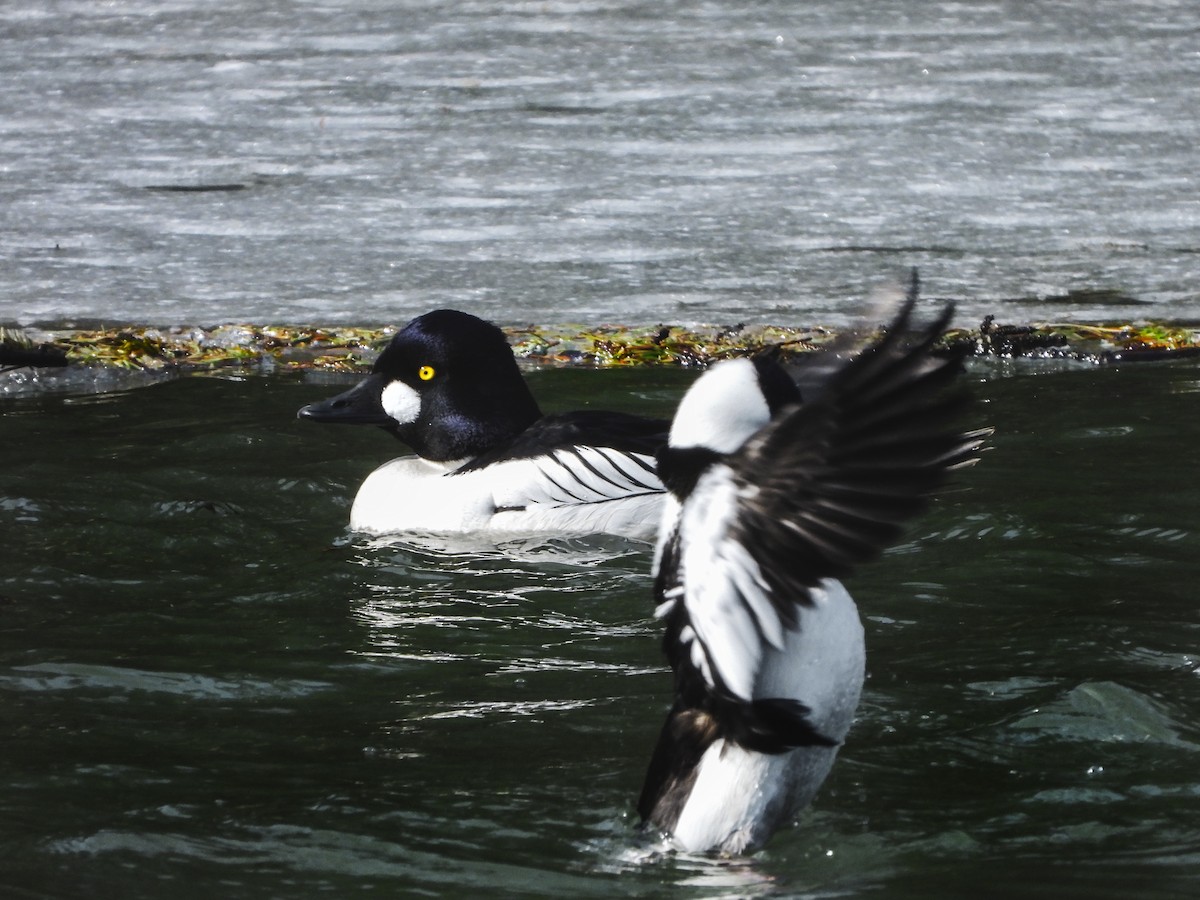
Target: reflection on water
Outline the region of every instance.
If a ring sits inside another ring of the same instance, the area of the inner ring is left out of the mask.
[[[383,433],[312,429],[292,418],[313,388],[286,378],[186,379],[81,402],[71,394],[1,399],[0,715],[5,717],[0,827],[11,889],[50,896],[235,897],[346,895],[645,896],[958,896],[988,881],[1020,894],[1056,890],[1109,898],[1181,896],[1200,873],[1196,854],[1200,686],[1194,594],[1199,527],[1191,364],[1101,369],[972,368],[994,448],[937,502],[900,545],[849,583],[867,622],[869,678],[857,722],[818,803],[751,860],[717,861],[665,853],[655,835],[637,832],[632,805],[671,690],[649,592],[650,546],[611,538],[506,540],[368,539],[344,533],[350,499],[362,477],[397,448]],[[667,412],[687,381],[660,373],[538,372],[533,387],[552,409],[590,402],[652,414]]]

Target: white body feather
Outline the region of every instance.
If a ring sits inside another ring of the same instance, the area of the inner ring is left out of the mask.
[[[802,747],[779,754],[757,753],[720,740],[707,749],[699,764],[695,782],[670,838],[673,845],[685,851],[737,854],[757,846],[810,803],[836,760],[837,747]],[[841,742],[850,729],[864,680],[865,650],[863,631],[855,603],[840,582],[827,580],[813,592],[815,607],[802,610],[799,630],[787,632],[781,649],[766,649],[752,693],[755,698],[795,698],[811,708],[810,720],[820,733]]]
[[[664,496],[660,483],[631,456],[610,449],[582,448],[556,451],[546,456],[497,462],[473,471],[454,472],[462,463],[435,463],[414,456],[395,459],[374,470],[362,484],[352,505],[350,529],[378,535],[409,531],[458,533],[475,531],[577,534],[604,532],[648,540],[653,536]],[[641,455],[640,460],[651,467],[654,459]]]

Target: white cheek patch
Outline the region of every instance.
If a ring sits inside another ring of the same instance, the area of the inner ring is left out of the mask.
[[[400,381],[392,381],[381,393],[381,404],[385,412],[399,424],[408,424],[414,422],[419,415],[421,407],[421,399],[419,394],[411,387]]]
[[[753,434],[770,420],[770,411],[760,388],[755,367],[748,358],[718,362],[700,376],[685,395],[678,408],[669,434],[669,444],[673,447],[705,447],[721,453],[730,453],[736,450]]]

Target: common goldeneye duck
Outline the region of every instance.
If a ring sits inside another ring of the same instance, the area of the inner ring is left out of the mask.
[[[659,471],[669,490],[654,561],[656,615],[665,621],[664,650],[674,674],[675,698],[653,753],[637,807],[644,823],[664,832],[672,846],[685,851],[737,854],[753,851],[810,803],[827,775],[855,716],[865,674],[864,632],[854,601],[838,579],[898,539],[903,522],[917,513],[951,468],[974,462],[988,429],[963,434],[953,429],[966,399],[945,389],[962,362],[930,353],[932,345],[949,321],[950,307],[929,326],[909,336],[912,294],[882,338],[833,371],[814,399],[796,404],[790,380],[764,361],[736,360],[718,363],[696,381],[679,404],[667,446],[659,455]]]
[[[468,313],[443,308],[418,317],[397,333],[375,362],[371,374],[349,391],[299,410],[298,417],[320,422],[380,425],[414,450],[416,455],[391,460],[371,473],[358,490],[351,512],[350,528],[367,533],[494,531],[508,533],[549,532],[572,534],[607,532],[652,539],[665,491],[655,471],[654,453],[665,444],[668,422],[615,412],[587,411],[543,415],[521,374],[502,330]]]

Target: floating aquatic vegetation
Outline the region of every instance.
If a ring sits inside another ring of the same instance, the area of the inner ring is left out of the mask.
[[[222,370],[363,372],[395,332],[394,328],[256,326],[228,324],[210,328],[188,327],[163,328],[137,327],[39,333],[0,329],[0,370],[14,367],[80,365],[152,372],[184,372]],[[838,336],[834,330],[817,326],[805,328],[763,325],[705,326],[524,326],[505,329],[518,359],[544,365],[629,366],[706,366],[717,360],[769,351],[786,356],[820,350]],[[1117,324],[1055,323],[1003,325],[990,315],[976,329],[952,329],[942,337],[945,348],[960,348],[964,342],[972,355],[1006,358],[1047,358],[1080,360],[1098,363],[1159,359],[1200,354],[1200,329],[1163,323]]]
[[[262,327],[247,325],[223,325],[213,328],[125,328],[57,333],[52,336],[53,345],[59,348],[70,363],[105,366],[127,369],[191,371],[233,367],[242,368],[327,369],[357,371],[365,365],[363,358],[373,356],[378,346],[390,339],[391,329]]]
[[[815,349],[832,338],[834,333],[824,328],[799,329],[776,326],[702,326],[694,328],[657,325],[653,326],[608,326],[592,329],[576,326],[543,327],[509,331],[515,354],[520,358],[543,363],[580,364],[600,366],[671,365],[703,367],[721,359],[752,354],[770,349],[785,353],[798,353]]]
[[[1146,361],[1200,354],[1200,331],[1195,327],[1157,323],[1108,325],[1079,323],[1043,323],[1021,326],[996,324],[994,316],[987,316],[976,330],[957,329],[947,333],[943,340],[949,347],[968,342],[973,355],[1009,358],[1069,359],[1103,364],[1117,362]]]

